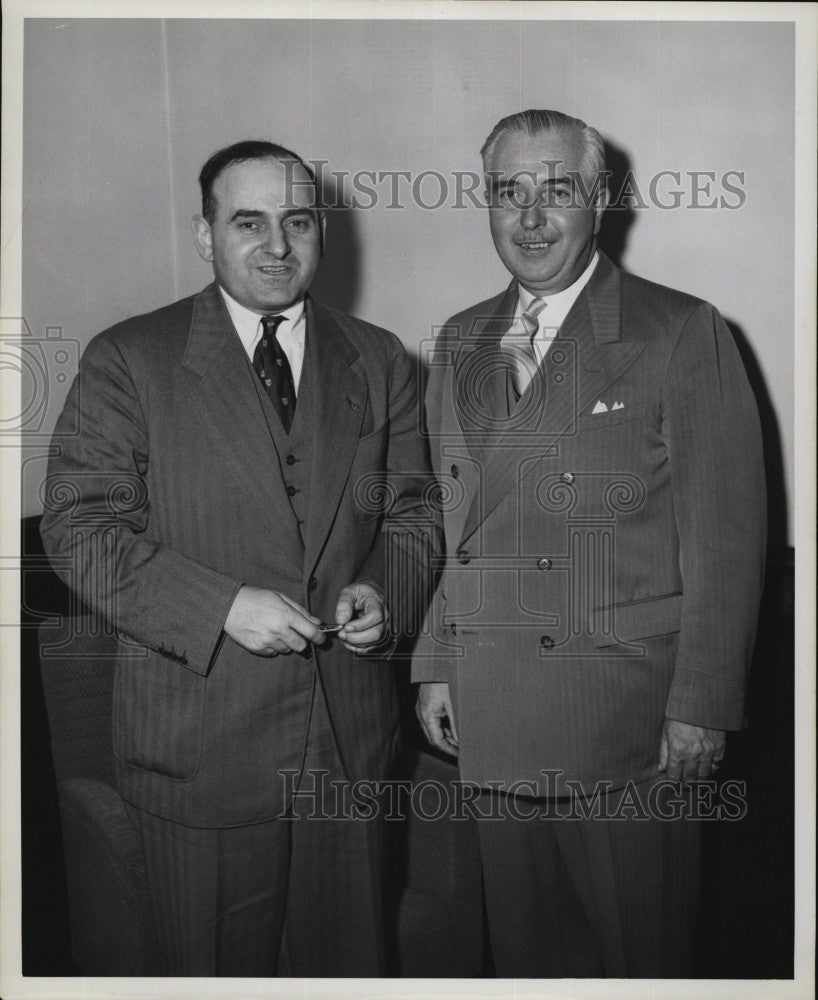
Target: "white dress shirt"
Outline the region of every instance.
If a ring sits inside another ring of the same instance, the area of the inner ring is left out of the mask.
[[[514,327],[519,327],[522,313],[528,311],[532,302],[537,298],[543,299],[547,305],[537,316],[539,328],[532,339],[532,343],[538,363],[541,363],[560,327],[582,290],[591,278],[600,257],[596,251],[586,268],[576,281],[566,288],[550,295],[535,295],[518,283],[518,302],[514,320]]]
[[[280,315],[284,318],[278,328],[276,336],[289,362],[297,395],[303,366],[305,349],[305,312],[303,299],[286,309],[274,313],[262,314],[251,310],[234,300],[223,287],[218,286],[243,347],[252,363],[255,349],[261,338],[263,330],[261,321],[262,315]]]

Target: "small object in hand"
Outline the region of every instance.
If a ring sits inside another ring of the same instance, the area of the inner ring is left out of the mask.
[[[336,633],[344,626],[337,624],[322,624],[318,627],[320,631],[327,634]]]

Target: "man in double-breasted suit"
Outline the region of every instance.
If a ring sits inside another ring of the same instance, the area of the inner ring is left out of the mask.
[[[413,368],[395,335],[316,303],[307,294],[322,254],[324,221],[309,172],[296,155],[271,143],[243,142],[216,152],[201,171],[203,211],[192,223],[197,250],[214,268],[215,282],[197,295],[115,326],[89,343],[64,413],[79,412],[79,433],[71,435],[67,415],[56,428],[41,531],[48,553],[69,584],[123,634],[115,675],[114,738],[118,783],[142,837],[163,965],[156,972],[173,975],[370,975],[383,973],[379,823],[352,814],[328,783],[382,780],[389,770],[397,735],[397,708],[390,667],[373,654],[408,629],[428,587],[430,552],[437,544],[435,517],[423,494],[431,480],[426,446],[418,432]]]
[[[506,292],[454,316],[439,333],[432,359],[426,406],[434,465],[444,487],[447,563],[432,615],[433,639],[417,656],[418,716],[431,743],[459,757],[462,779],[483,789],[477,802],[490,932],[496,967],[500,976],[687,976],[698,879],[698,826],[688,790],[674,782],[710,778],[723,758],[726,730],[742,728],[745,673],[754,639],[765,548],[765,490],[757,410],[732,337],[716,309],[701,300],[621,272],[595,246],[605,204],[603,147],[598,132],[559,112],[527,111],[500,121],[482,149],[494,247],[515,279]]]

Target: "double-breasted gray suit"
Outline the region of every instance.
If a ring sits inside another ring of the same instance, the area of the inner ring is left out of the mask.
[[[529,388],[509,415],[508,366],[501,361],[499,340],[514,318],[517,286],[450,319],[437,337],[426,399],[433,463],[445,489],[446,566],[432,617],[434,637],[415,658],[414,679],[449,682],[454,704],[462,775],[476,783],[538,781],[542,769],[560,769],[564,778],[620,785],[655,775],[664,717],[716,729],[742,728],[745,673],[753,646],[765,548],[764,476],[757,409],[731,334],[717,312],[704,301],[621,272],[602,254],[595,271],[572,307]]]
[[[388,568],[400,554],[402,600],[393,602],[395,618],[428,586],[428,548],[435,543],[434,513],[424,503],[429,474],[426,446],[418,434],[413,368],[396,336],[307,299],[303,405],[311,423],[301,431],[299,454],[290,454],[277,417],[237,337],[216,284],[197,295],[115,326],[90,342],[55,436],[41,534],[58,573],[126,636],[115,672],[114,737],[120,790],[129,801],[159,816],[192,826],[226,827],[272,819],[283,810],[285,785],[278,771],[300,768],[315,679],[319,675],[346,777],[378,779],[386,774],[396,738],[397,713],[391,673],[383,662],[355,656],[335,640],[305,656],[257,657],[232,641],[221,629],[241,584],[277,590],[331,622],[341,588],[359,579],[371,579],[393,597],[396,584]],[[289,494],[297,488],[309,490],[308,503],[301,497],[302,524]],[[79,434],[69,433],[70,414],[79,408]],[[398,632],[411,623],[397,619]],[[377,486],[389,474],[389,488]]]
[[[526,391],[518,401],[500,342],[516,315],[517,286],[448,320],[435,343],[426,398],[428,429],[445,507],[446,562],[425,641],[415,652],[414,680],[448,683],[462,779],[481,787],[479,828],[494,961],[500,976],[689,976],[689,943],[698,885],[698,823],[662,821],[649,796],[661,790],[660,749],[665,718],[720,731],[744,724],[744,682],[755,633],[765,550],[765,491],[758,412],[732,337],[718,312],[705,302],[621,272],[602,255],[575,301]],[[615,814],[631,793],[648,801]]]

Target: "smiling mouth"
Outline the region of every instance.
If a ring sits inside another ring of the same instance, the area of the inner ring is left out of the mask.
[[[529,253],[536,253],[548,249],[554,241],[516,241],[517,246],[524,252]]]
[[[271,276],[281,276],[287,274],[290,269],[287,265],[266,265],[258,268],[262,273]]]

